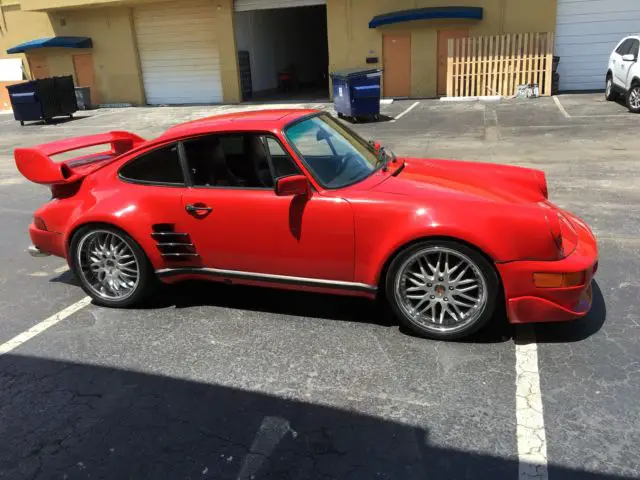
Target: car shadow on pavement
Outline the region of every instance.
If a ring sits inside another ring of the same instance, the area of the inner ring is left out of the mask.
[[[419,479],[509,479],[518,477],[517,459],[438,446],[430,442],[430,429],[436,431],[443,426],[391,421],[357,411],[369,408],[367,404],[341,408],[214,384],[91,364],[9,354],[0,358],[0,374],[3,384],[0,394],[3,416],[0,428],[4,448],[0,450],[0,477],[14,479],[85,478],[192,479],[278,480],[299,479],[362,479],[379,478],[408,480]],[[623,480],[620,476],[575,470],[551,465],[552,479]],[[428,406],[424,412],[412,412],[412,417],[428,418]],[[392,408],[397,413],[407,405],[398,405]]]
[[[139,308],[146,309],[164,308],[173,306],[177,308],[187,308],[197,306],[211,306],[259,312],[353,322],[365,322],[385,326],[393,326],[395,322],[391,315],[382,307],[381,302],[354,297],[320,294],[297,291],[224,284],[204,281],[189,281],[172,285],[160,285],[158,293],[140,305]]]
[[[596,334],[603,326],[606,320],[607,314],[607,309],[605,299],[599,286],[595,280],[592,283],[593,292],[592,305],[590,312],[583,318],[568,322],[541,324],[536,324],[536,339],[538,343],[570,343],[583,341]]]
[[[367,323],[387,327],[398,326],[397,322],[383,298],[373,301],[360,298],[235,285],[229,285],[204,281],[189,281],[172,285],[160,285],[157,293],[133,309],[189,308],[199,306],[212,306],[276,314],[281,314],[341,321]],[[602,327],[606,319],[607,311],[605,301],[597,282],[593,280],[593,303],[589,314],[583,318],[569,322],[536,324],[536,338],[538,343],[569,343],[582,341],[597,333]],[[498,307],[488,325],[474,334],[459,341],[463,343],[503,343],[512,339],[516,328],[508,322],[504,308]],[[49,281],[63,283],[81,288],[72,272],[68,271],[55,277]],[[399,326],[401,332],[406,335],[415,336],[408,328]]]
[[[191,281],[172,285],[161,285],[162,290],[137,308],[146,309],[166,308],[173,306],[177,308],[186,308],[205,305],[275,314],[280,314],[340,321],[367,323],[387,327],[398,326],[398,323],[385,300],[381,298],[374,301],[355,297],[321,294],[235,285],[228,285],[210,282]],[[476,343],[501,343],[510,339],[512,330],[503,312],[498,312],[488,326],[472,336],[462,339],[461,342]],[[400,326],[401,332],[408,335],[415,336],[408,328]]]

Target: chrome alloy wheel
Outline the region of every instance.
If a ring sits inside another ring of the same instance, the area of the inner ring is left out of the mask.
[[[612,79],[610,78],[608,78],[606,84],[606,97],[608,100],[611,96],[612,90]]]
[[[636,86],[632,87],[631,91],[629,93],[629,105],[635,110],[640,110],[640,87]]]
[[[104,230],[94,230],[87,233],[78,243],[76,262],[80,274],[83,278],[87,287],[97,296],[109,300],[124,300],[134,293],[138,285],[140,276],[138,263],[131,247],[125,239],[113,232]]]
[[[401,266],[395,279],[394,294],[399,305],[407,317],[424,328],[440,332],[452,333],[462,329],[475,321],[482,315],[487,303],[487,286],[486,281],[479,267],[467,256],[457,251],[444,247],[429,247],[418,251],[408,258]]]

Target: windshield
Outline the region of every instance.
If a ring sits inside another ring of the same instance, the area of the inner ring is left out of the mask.
[[[286,137],[305,162],[321,185],[327,188],[340,188],[361,181],[375,171],[379,163],[379,159],[373,148],[369,144],[328,115],[320,115],[306,119],[291,126],[285,130]]]

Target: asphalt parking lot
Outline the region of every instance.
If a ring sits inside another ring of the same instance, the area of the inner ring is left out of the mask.
[[[574,323],[512,328],[497,318],[492,327],[464,342],[444,343],[415,338],[401,331],[377,304],[355,299],[199,283],[167,287],[140,309],[112,310],[78,302],[85,297],[61,258],[29,258],[27,228],[34,210],[48,199],[48,189],[23,180],[13,164],[12,148],[116,129],[153,137],[173,124],[239,107],[176,107],[100,110],[76,114],[76,120],[21,127],[8,115],[0,115],[0,416],[0,478],[307,479],[323,478],[358,479],[623,479],[640,477],[640,167],[639,117],[595,94],[488,103],[450,103],[431,100],[400,101],[382,107],[388,121],[353,126],[364,136],[377,139],[400,155],[461,159],[532,166],[547,171],[551,199],[585,219],[598,235],[601,256],[592,312]],[[45,331],[28,330],[47,319],[52,326]],[[543,467],[530,469],[527,462],[542,460]],[[18,336],[19,345],[7,343]]]

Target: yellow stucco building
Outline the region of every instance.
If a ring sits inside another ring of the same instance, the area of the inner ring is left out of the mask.
[[[352,67],[380,67],[384,69],[384,95],[400,97],[432,97],[442,93],[446,64],[442,58],[447,38],[530,32],[554,32],[556,25],[557,0],[466,0],[462,2],[447,0],[234,0],[179,0],[160,2],[144,0],[0,0],[0,58],[22,58],[27,78],[72,74],[78,85],[91,87],[95,104],[118,103],[149,104],[241,102],[244,92],[276,92],[290,73],[305,86],[314,85],[328,94],[328,72]]]

